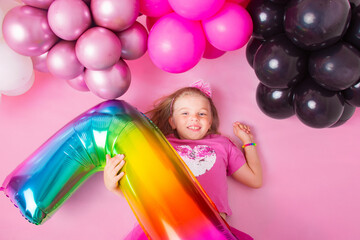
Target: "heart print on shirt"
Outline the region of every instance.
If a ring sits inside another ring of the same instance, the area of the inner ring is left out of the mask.
[[[197,177],[203,174],[211,169],[215,163],[216,159],[216,154],[213,148],[210,147],[206,145],[198,145],[193,148],[192,148],[188,145],[179,145],[181,146],[176,146],[175,149],[190,169],[195,176],[196,177]]]

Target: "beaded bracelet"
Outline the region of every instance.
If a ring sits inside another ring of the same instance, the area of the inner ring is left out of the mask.
[[[247,143],[249,144],[245,144],[241,147],[244,148],[248,146],[256,146],[256,143]]]

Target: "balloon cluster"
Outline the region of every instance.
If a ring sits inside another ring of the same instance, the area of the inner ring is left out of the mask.
[[[246,50],[247,60],[254,70],[260,82],[257,88],[256,95],[257,104],[263,113],[275,119],[283,119],[295,115],[306,125],[315,128],[338,127],[351,118],[356,108],[360,106],[360,0],[252,0],[247,8],[252,18],[254,25],[253,35],[248,44]]]
[[[3,35],[1,30],[1,26],[6,13],[12,8],[19,5],[19,3],[11,0],[5,1],[0,1],[0,74],[1,78],[0,83],[0,100],[2,95],[13,96],[21,95],[30,89],[34,82],[35,77],[33,68],[33,64],[30,57],[24,56],[15,52],[8,46],[3,38]]]
[[[191,0],[140,0],[140,12],[147,16],[147,26],[152,29],[149,34],[148,45],[149,55],[152,61],[158,68],[171,73],[179,73],[184,72],[192,68],[200,61],[202,57],[210,59],[216,58],[222,55],[226,52],[238,49],[245,45],[251,37],[252,29],[252,20],[248,12],[244,7],[249,1],[245,0],[238,1],[232,0],[199,0],[195,1]]]
[[[30,56],[33,61],[34,69],[44,72],[49,72],[53,75],[65,80],[74,88],[81,91],[90,91],[101,98],[108,99],[114,99],[124,94],[129,87],[131,80],[131,75],[128,65],[124,60],[130,60],[139,58],[146,52],[148,35],[146,28],[136,21],[139,14],[140,5],[138,0],[44,0],[22,0],[25,5],[15,7],[5,15],[2,27],[4,39],[11,49],[24,56]]]

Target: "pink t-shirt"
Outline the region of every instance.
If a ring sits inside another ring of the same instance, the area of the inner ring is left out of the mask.
[[[223,212],[230,216],[232,213],[228,203],[228,193],[227,176],[231,175],[243,165],[246,161],[244,156],[240,149],[235,146],[229,139],[223,136],[215,134],[211,134],[200,140],[177,139],[173,134],[167,136],[168,140],[184,161],[198,180],[201,185],[214,203],[220,212]]]

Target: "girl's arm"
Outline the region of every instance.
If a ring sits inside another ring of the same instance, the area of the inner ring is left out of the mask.
[[[120,179],[124,176],[124,172],[120,172],[125,163],[124,159],[124,155],[120,154],[119,154],[114,157],[110,159],[110,155],[106,155],[106,165],[104,169],[104,183],[106,188],[110,191],[120,196],[123,196],[122,192],[119,187],[119,183]]]
[[[246,164],[245,164],[235,172],[232,176],[238,181],[250,187],[255,188],[260,188],[262,185],[262,169],[260,161],[257,153],[256,146],[251,145],[244,148],[244,152],[246,160]],[[236,121],[233,126],[235,135],[240,138],[240,139],[244,145],[253,142],[253,136],[250,130],[249,126],[242,124]]]

